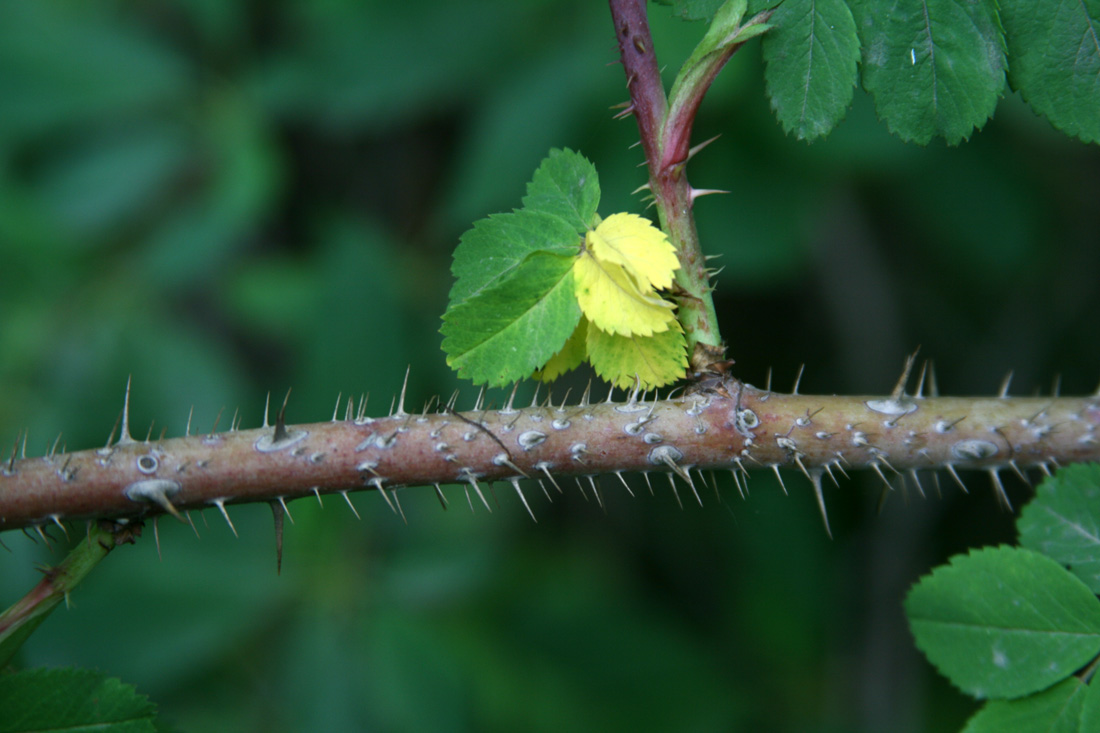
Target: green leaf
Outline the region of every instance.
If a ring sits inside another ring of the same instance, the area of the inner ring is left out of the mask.
[[[983,125],[992,114],[1005,85],[1005,62],[1004,37],[994,0],[966,2],[955,0],[923,0],[919,2],[899,2],[895,0],[853,0],[850,4],[859,28],[863,47],[862,76],[864,86],[874,97],[877,112],[892,132],[909,141],[925,144],[938,134],[950,144],[957,144]]]
[[[568,149],[561,150],[555,149],[542,162],[528,185],[523,204],[526,209],[551,214],[565,220],[578,233],[593,226],[600,195],[598,175],[592,163],[578,153]]]
[[[587,320],[582,316],[576,328],[563,347],[540,369],[534,373],[533,378],[543,382],[552,382],[563,374],[580,366],[586,358]]]
[[[1021,546],[1040,552],[1066,566],[1095,593],[1100,593],[1100,464],[1075,464],[1059,470],[1055,475],[1044,480],[1038,487],[1035,498],[1023,510],[1017,524],[1019,530]]]
[[[79,669],[35,669],[13,674],[0,675],[0,733],[22,733],[31,731],[92,730],[114,733],[154,732],[155,706],[144,696],[138,695],[133,687],[99,672]]]
[[[978,698],[1014,698],[1036,692],[1066,678],[1100,652],[1100,601],[1083,583],[1052,560],[1032,551],[1007,546],[973,551],[967,556],[956,556],[921,580],[910,592],[904,604],[917,645],[935,667],[962,690]]]
[[[769,20],[772,29],[762,40],[762,53],[766,64],[765,77],[772,106],[785,130],[793,133],[800,139],[808,140],[827,134],[843,117],[852,100],[857,76],[857,63],[860,57],[859,39],[851,12],[844,0],[787,0],[778,7]]]
[[[997,700],[988,702],[969,720],[962,733],[1004,733],[1008,731],[1015,733],[1074,733],[1089,729],[1080,727],[1082,710],[1088,688],[1077,677],[1071,677],[1052,687],[1021,699],[1006,701]]]
[[[1100,683],[1094,675],[1087,687],[1084,698],[1080,721],[1080,726],[1079,730],[1084,732],[1100,730]]]
[[[1045,117],[1056,127],[1087,142],[1100,142],[1100,0],[1000,0],[1001,16],[1007,36],[1009,59],[1009,81],[1034,110]]]
[[[457,279],[450,293],[451,308],[506,280],[527,257],[538,250],[563,255],[575,255],[579,249],[581,240],[572,226],[558,216],[527,210],[520,210],[510,213],[495,215],[478,221],[462,236],[454,254],[452,271]]]
[[[500,386],[528,377],[562,348],[579,322],[581,314],[574,292],[572,270],[574,258],[536,251],[526,259],[507,280],[448,310],[441,330],[445,337],[442,346],[448,356],[447,363],[463,377],[478,383]]]

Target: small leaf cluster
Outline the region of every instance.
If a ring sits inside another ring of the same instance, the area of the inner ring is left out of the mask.
[[[670,289],[680,261],[666,236],[641,216],[619,212],[602,220],[597,213],[600,191],[596,168],[581,155],[569,150],[553,150],[532,176],[521,209],[480,220],[460,239],[451,269],[456,278],[441,331],[449,365],[474,383],[501,386],[533,375],[548,382],[588,360],[601,377],[623,388],[638,382],[644,388],[662,386],[683,377],[686,367],[686,343],[673,305],[657,291]]]
[[[768,96],[784,129],[807,141],[825,135],[841,120],[850,104],[857,81],[873,96],[878,116],[902,139],[923,144],[938,136],[955,145],[986,123],[1009,84],[1037,112],[1065,133],[1089,142],[1100,142],[1100,2],[1072,0],[933,0],[901,3],[885,0],[749,0],[750,14],[774,7],[762,45]],[[710,19],[723,8],[723,0],[664,0],[686,19]]]
[[[1050,731],[1100,731],[1100,684],[1093,676],[1100,659],[1100,492],[1100,464],[1079,464],[1062,469],[1039,486],[1036,497],[1023,511],[1017,523],[1021,547],[989,547],[955,557],[921,580],[911,591],[904,604],[917,645],[940,672],[965,693],[988,701],[968,722],[963,733]]]

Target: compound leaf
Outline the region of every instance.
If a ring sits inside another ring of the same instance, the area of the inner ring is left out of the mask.
[[[568,149],[554,149],[540,164],[527,188],[527,193],[523,200],[524,209],[553,215],[565,220],[578,234],[593,225],[600,197],[600,187],[597,173],[593,164],[580,154]]]
[[[450,303],[452,307],[507,279],[531,253],[541,251],[564,255],[574,254],[579,250],[580,238],[570,225],[559,217],[545,213],[520,210],[510,213],[494,215],[476,222],[472,228],[463,234],[455,251],[452,272],[457,279],[450,293]]]
[[[1017,524],[1021,546],[1040,552],[1066,566],[1095,593],[1100,593],[1100,464],[1075,464],[1059,470],[1054,476],[1046,478],[1038,487],[1035,498],[1023,510]]]
[[[766,64],[765,77],[772,106],[785,130],[793,133],[800,139],[808,140],[827,134],[843,117],[852,100],[857,78],[857,63],[860,57],[860,45],[853,16],[844,0],[785,0],[768,20],[773,27],[762,39],[762,53]]]
[[[996,4],[993,0],[925,0],[901,2],[894,0],[850,0],[850,5],[860,31],[863,48],[862,78],[864,87],[873,95],[878,116],[885,121],[890,130],[905,140],[925,144],[938,134],[954,145],[967,138],[975,128],[980,128],[992,114],[1005,85],[1005,44]]]
[[[449,309],[444,316],[442,348],[447,355],[447,363],[463,377],[476,383],[500,386],[528,377],[561,349],[579,322],[581,313],[576,299],[571,271],[575,258],[543,252],[535,252],[527,257],[514,271],[508,279]]]
[[[999,547],[972,551],[969,555],[955,557],[922,579],[910,592],[904,603],[916,643],[936,668],[962,690],[979,698],[1013,698],[1037,692],[1063,680],[1100,652],[1100,601],[1082,582],[1046,556],[1021,548]]]
[[[674,319],[669,329],[649,337],[613,335],[592,327],[588,328],[587,349],[589,360],[599,376],[621,388],[633,387],[636,377],[642,389],[649,389],[669,384],[683,377],[687,366],[686,348],[682,328]]]
[[[1056,127],[1087,142],[1100,142],[1100,0],[1000,0],[1001,15],[1007,36],[1010,63],[1008,76],[1011,84],[1036,112],[1046,117]]]

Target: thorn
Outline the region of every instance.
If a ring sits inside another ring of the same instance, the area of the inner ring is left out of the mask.
[[[542,471],[550,481],[553,486],[558,490],[559,494],[564,494],[562,489],[548,470],[548,464],[544,462],[541,462],[535,466],[537,469]]]
[[[239,408],[236,408],[232,417],[230,425],[229,432],[235,432],[239,429],[240,423],[241,418],[239,412]]]
[[[483,407],[485,394],[486,392],[486,387],[482,386],[480,389],[473,408],[473,412],[481,411]]]
[[[651,495],[654,496],[654,491],[650,480],[648,471],[643,471],[642,474]]]
[[[870,466],[883,481],[888,488],[893,492],[894,488],[885,475],[882,471],[879,464],[879,460],[875,460],[869,464]]]
[[[187,521],[190,525],[195,533],[197,538],[202,539],[198,532],[197,527],[193,521],[189,511],[185,513]]]
[[[348,491],[344,490],[339,492],[343,497],[356,518],[361,520],[361,517],[351,500]],[[391,510],[396,511],[393,506],[385,492],[381,490],[381,486],[379,485],[379,492],[390,506]],[[374,479],[371,481],[380,481],[380,479]]]
[[[265,400],[265,405],[263,417],[263,423],[261,427],[262,429],[266,429],[270,427],[268,420],[269,409],[270,401],[270,391],[268,391]]]
[[[288,436],[288,432],[286,428],[285,414],[291,389],[288,389],[282,405],[276,417],[276,423],[274,427],[273,442],[277,443],[283,440]]]
[[[740,496],[744,501],[745,497],[745,493],[743,489],[738,475],[736,470],[731,469],[730,472]]]
[[[779,469],[778,464],[770,464],[777,479],[778,480],[785,495],[789,495],[786,488],[780,473]]]
[[[336,423],[342,397],[342,392],[340,392],[337,397],[331,422]]]
[[[310,489],[317,499],[321,508],[323,509],[323,501],[321,495],[319,491],[319,487],[315,486]]]
[[[552,498],[547,489],[544,483],[541,479],[535,479],[549,502],[552,503]]]
[[[805,364],[803,363],[799,368],[795,379],[794,386],[791,393],[793,395],[798,395],[798,390],[803,373]]]
[[[132,375],[129,375],[127,382],[121,418],[121,429],[118,444],[121,445],[135,442],[130,435],[129,426],[129,407]]]
[[[1011,512],[1013,509],[999,475],[999,470],[996,468],[990,468],[988,471],[995,489],[999,501],[1007,511]]]
[[[718,139],[722,135],[716,135],[690,148],[685,162],[691,160],[696,155]]]
[[[608,395],[605,401],[605,404],[610,404],[612,403],[615,386],[613,382],[610,386]]]
[[[587,494],[584,490],[583,486],[580,482],[580,477],[574,477],[578,490],[581,494],[585,501],[589,501]]]
[[[210,500],[219,510],[231,529],[235,537],[239,537],[238,533],[229,516],[224,504],[225,500],[224,498],[219,498]]]
[[[634,104],[629,104],[628,106],[622,109],[613,116],[613,120],[617,120],[622,119],[633,114],[635,110]]]
[[[55,514],[52,514],[48,517],[61,529],[67,540],[70,540],[69,534],[66,527],[64,525],[60,520],[59,515]]]
[[[398,494],[396,488],[391,490],[392,496],[393,501],[397,508],[397,510],[405,525],[408,525],[407,519],[403,511]],[[380,486],[379,490],[384,492],[384,488],[383,490]]]
[[[519,480],[515,477],[508,479],[527,510],[533,521],[537,523],[537,520],[519,484]]]
[[[898,401],[905,395],[905,388],[908,382],[918,352],[920,347],[906,358],[905,365],[901,376],[895,386],[891,394],[891,400]]]
[[[934,361],[929,361],[929,367],[928,371],[929,379],[929,397],[939,397],[939,392],[938,385],[936,379],[934,365]]]
[[[717,189],[701,189],[691,188],[689,192],[689,198],[692,203],[699,198],[709,195],[718,194],[726,194],[731,193],[727,190]]]
[[[57,437],[49,450],[48,455],[52,459],[56,453],[57,449],[62,437],[62,433],[59,433]]]
[[[509,459],[508,455],[502,453],[494,457],[493,461],[494,465],[507,467],[515,471],[525,478],[532,478],[524,471]]]
[[[825,471],[833,482],[835,486],[839,487],[839,483],[832,472],[831,463],[825,463],[823,467]]]
[[[769,366],[766,373],[766,382],[764,391],[767,393],[771,393],[772,375],[772,367]]]
[[[159,537],[159,520],[161,515],[156,515],[153,519],[153,529],[155,544],[158,556],[158,560],[163,561],[161,550],[161,547]]]
[[[1041,462],[1036,464],[1040,470],[1044,473],[1045,476],[1050,477],[1052,474],[1049,467],[1046,462]]]
[[[590,378],[579,403],[579,407],[585,407],[589,406],[590,402],[589,401],[592,382]],[[1100,390],[1098,390],[1098,395],[1100,395]]]
[[[807,476],[812,483],[819,510],[823,521],[826,532],[829,538],[833,539],[829,522],[823,493],[822,480],[822,469],[816,469],[812,472],[807,472]]]
[[[359,401],[356,414],[356,419],[359,420],[366,418],[366,414],[369,401],[369,391],[368,393],[362,394]]]
[[[216,417],[210,433],[211,437],[215,434],[223,412],[225,408],[221,408]],[[266,417],[265,422],[266,424]]]
[[[682,511],[683,509],[683,505],[674,481],[674,477],[672,473],[667,473],[666,475],[668,479],[673,492],[679,506]]]
[[[678,465],[667,455],[663,455],[662,460],[670,469],[684,480],[691,488],[699,505],[703,506],[700,496],[688,472]]]
[[[921,483],[918,476],[916,469],[910,469],[909,473],[912,480],[922,498],[926,496]]]
[[[918,382],[914,396],[915,399],[924,399],[923,391],[928,363],[926,359],[922,364],[922,366],[918,378]]]
[[[46,545],[52,549],[51,541],[49,537],[43,530],[42,526],[38,524],[33,525],[36,532],[42,539]]]
[[[1061,374],[1056,374],[1053,381],[1052,386],[1052,396],[1056,398],[1060,396],[1061,380]]]
[[[509,415],[515,413],[514,404],[514,400],[520,383],[517,380],[514,384],[505,406],[501,411],[501,414]]]
[[[472,515],[474,512],[471,496],[470,495],[468,486],[464,488],[465,493]]]
[[[606,513],[606,509],[602,500],[602,496],[599,490],[597,483],[592,475],[585,476],[589,482],[598,504]]]
[[[538,407],[537,402],[539,390],[542,384],[536,381],[536,386],[535,390],[530,407],[533,408]]]
[[[121,410],[110,432],[109,436],[105,445],[105,448],[110,448],[113,441],[121,423],[123,412],[122,414]],[[18,437],[16,442],[18,443]]]
[[[183,517],[170,501],[163,490],[159,490],[146,493],[147,498],[151,500],[156,504],[164,511],[182,523],[186,523]]]
[[[444,511],[448,508],[448,502],[445,496],[442,491],[441,487],[439,483],[434,483],[433,485],[436,494]]]
[[[478,482],[475,476],[471,472],[467,472],[466,479],[475,491],[486,508],[491,514],[492,510],[487,502]],[[472,502],[471,504],[471,510],[472,508]]]
[[[283,511],[290,520],[292,524],[294,524],[294,520],[292,515],[289,511],[289,509],[284,497],[279,495],[278,500]]]
[[[10,474],[14,473],[14,465],[16,458],[19,442],[19,437],[18,435],[13,445],[10,457],[8,462],[8,466],[7,471]]]
[[[650,184],[648,182],[643,184],[631,192],[633,196],[634,195],[638,194],[644,191],[651,190]]]
[[[283,533],[284,525],[285,505],[277,501],[268,501],[269,505],[272,509],[273,515],[275,533],[277,557],[277,575],[281,575],[281,569],[283,546]]]
[[[630,496],[633,498],[634,496],[633,492],[629,485],[626,481],[621,471],[614,471],[615,474],[619,479]]]
[[[969,493],[965,486],[958,475],[952,463],[945,464],[945,468],[949,473],[962,490],[965,493]]]
[[[453,412],[459,393],[457,388],[452,394],[445,408],[444,412]]]
[[[1013,371],[1009,371],[1003,379],[999,392],[999,398],[1006,399],[1009,395],[1009,389],[1013,375]]]

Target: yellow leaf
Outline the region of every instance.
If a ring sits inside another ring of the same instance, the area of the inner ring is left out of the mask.
[[[647,220],[635,214],[617,213],[606,218],[593,230],[589,230],[586,235],[586,247],[598,260],[622,266],[633,279],[643,293],[650,293],[655,289],[666,289],[672,285],[672,273],[679,268],[679,262],[674,248],[665,235]]]
[[[668,330],[671,324],[675,322],[674,306],[655,295],[643,293],[634,281],[620,265],[610,262],[601,262],[588,251],[582,251],[573,265],[575,292],[583,314],[598,328],[612,334],[648,336]]]
[[[649,337],[613,335],[589,326],[586,345],[589,360],[599,376],[621,388],[631,388],[637,378],[642,388],[647,389],[667,385],[684,377],[687,365],[686,344],[680,324],[674,320],[672,327],[663,332]]]
[[[534,373],[533,378],[543,382],[551,382],[563,374],[576,368],[584,361],[586,354],[586,341],[587,321],[582,314],[578,325],[561,350],[556,354],[540,369]]]

